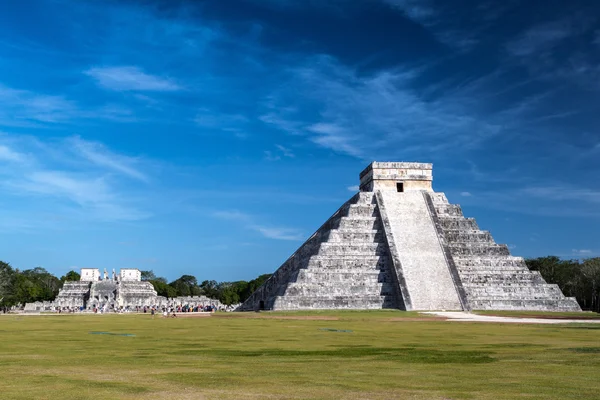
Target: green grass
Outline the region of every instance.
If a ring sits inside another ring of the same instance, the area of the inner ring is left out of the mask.
[[[149,315],[0,316],[0,399],[306,399],[516,399],[600,399],[600,329],[600,325],[529,325],[447,322],[396,311],[256,313],[217,314],[209,318],[152,319]],[[107,332],[112,334],[93,334],[89,332]]]

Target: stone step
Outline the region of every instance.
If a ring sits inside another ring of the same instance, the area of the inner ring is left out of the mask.
[[[506,245],[499,244],[477,243],[453,243],[448,245],[450,251],[453,256],[480,256],[484,257],[495,256],[510,256],[510,251]]]
[[[498,285],[504,283],[512,283],[527,282],[543,284],[546,283],[540,275],[526,271],[516,271],[516,273],[511,273],[507,271],[506,273],[499,273],[495,271],[483,274],[478,272],[472,272],[472,273],[460,271],[462,281],[463,285],[470,284],[494,284]]]
[[[468,267],[457,268],[461,279],[468,279],[473,276],[481,276],[485,277],[495,273],[514,275],[529,275],[531,271],[524,268],[518,267],[505,266],[492,269],[480,269],[476,268]]]
[[[561,291],[556,285],[542,284],[535,285],[533,284],[526,285],[520,284],[508,284],[494,285],[476,284],[462,283],[468,294],[474,298],[479,299],[485,297],[499,297],[506,296],[514,298],[533,297],[540,298],[558,296],[558,298],[564,297]]]
[[[346,211],[345,216],[350,218],[351,217],[376,217],[376,204],[351,204]]]
[[[399,305],[395,296],[364,296],[360,297],[352,296],[333,296],[329,297],[319,296],[312,297],[296,296],[285,296],[276,298],[274,306],[274,310],[289,310],[312,309],[370,309],[395,308]]]
[[[375,204],[375,199],[374,192],[359,192],[356,197],[355,200],[354,204]]]
[[[337,222],[333,228],[339,230],[375,230],[379,230],[380,226],[380,223],[376,217],[341,217]]]
[[[389,261],[387,256],[357,257],[356,256],[344,257],[337,256],[333,257],[320,256],[316,255],[311,257],[307,264],[307,269],[321,269],[328,272],[333,272],[332,269],[343,271],[346,270],[355,270],[360,269],[364,270],[371,269],[382,269],[387,267]]]
[[[459,255],[453,255],[453,260],[457,267],[489,267],[494,268],[506,266],[511,266],[523,268],[527,268],[523,258],[522,257],[508,256],[496,256],[462,257]]]
[[[462,209],[459,205],[447,204],[437,204],[437,206],[434,202],[434,207],[439,217],[462,217],[463,215]]]
[[[434,193],[429,193],[429,195],[431,199],[435,206],[440,205],[449,204],[447,199],[444,193],[438,193],[432,192]]]
[[[326,297],[337,296],[355,296],[360,297],[369,296],[374,294],[381,295],[392,295],[396,292],[393,284],[389,283],[359,284],[352,283],[332,285],[326,284],[314,284],[303,282],[294,282],[289,284],[285,292],[285,296],[302,296],[309,297],[322,296]]]
[[[479,230],[478,226],[474,218],[452,217],[447,217],[439,216],[440,224],[444,231],[452,229],[463,230],[467,231],[468,230]]]
[[[449,244],[458,243],[484,243],[495,244],[493,239],[491,235],[488,231],[477,231],[473,230],[467,231],[463,231],[455,229],[451,230],[447,230],[443,233],[446,240]]]
[[[327,242],[336,242],[353,243],[357,242],[364,243],[376,243],[383,242],[385,238],[382,232],[375,230],[353,231],[335,229],[330,231],[327,238]]]
[[[319,269],[313,269],[309,268],[298,271],[298,275],[300,275],[301,271],[307,271],[307,273],[347,274],[356,274],[379,273],[387,273],[390,269],[387,267],[379,267],[375,265],[369,266],[364,266],[353,268],[345,268],[327,267]]]
[[[331,242],[327,242],[321,244],[317,255],[326,256],[333,256],[337,255],[352,256],[357,255],[361,256],[383,255],[387,254],[387,246],[381,243],[353,243]]]
[[[490,298],[491,299],[469,301],[470,305],[473,310],[527,310],[550,311],[581,311],[575,300],[571,298],[565,298],[557,300],[549,299],[518,299]]]
[[[354,284],[372,284],[393,282],[393,278],[390,272],[373,269],[352,272],[347,270],[331,271],[316,271],[304,269],[298,272],[296,282],[321,282],[333,284],[351,282]]]

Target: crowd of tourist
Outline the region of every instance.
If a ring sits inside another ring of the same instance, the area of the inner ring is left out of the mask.
[[[83,306],[58,306],[49,304],[45,307],[39,307],[36,311],[40,312],[53,312],[61,314],[66,313],[84,313],[91,312],[96,314],[115,313],[121,314],[128,313],[149,313],[153,310],[156,313],[167,313],[170,315],[177,313],[212,312],[218,311],[229,312],[234,311],[240,304],[233,305],[213,304],[198,304],[194,303],[182,304],[159,304],[140,306],[117,306],[110,301],[106,303],[94,303],[90,304],[91,308],[87,308]],[[11,307],[15,309],[13,310],[4,307],[0,309],[0,313],[7,313],[11,311],[17,311],[17,307]],[[27,309],[24,311],[35,311]]]

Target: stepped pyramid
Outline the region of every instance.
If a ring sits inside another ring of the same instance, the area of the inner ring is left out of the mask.
[[[538,272],[529,270],[521,257],[512,257],[506,245],[496,244],[489,232],[480,230],[473,218],[464,218],[460,206],[450,204],[443,193],[435,193],[432,188],[432,163],[373,162],[360,175],[360,191],[344,204],[254,293],[241,305],[240,310],[363,309],[395,308],[405,310],[514,310],[581,311],[574,298],[566,298],[556,284],[547,284]]]

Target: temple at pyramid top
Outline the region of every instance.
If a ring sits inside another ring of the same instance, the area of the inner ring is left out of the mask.
[[[360,191],[367,192],[372,192],[378,190],[390,190],[400,192],[419,190],[433,191],[432,186],[432,182],[433,176],[432,171],[433,165],[430,163],[400,162],[373,162],[360,173]]]
[[[575,299],[565,297],[557,285],[547,284],[538,271],[530,271],[522,258],[512,256],[506,245],[496,243],[489,232],[480,229],[474,219],[465,217],[459,205],[449,203],[444,193],[435,192],[432,187],[432,164],[408,162],[373,162],[360,173],[360,191],[346,202],[277,269],[273,275],[242,304],[240,310],[358,309],[395,308],[405,310],[520,310],[575,311],[581,310]]]

